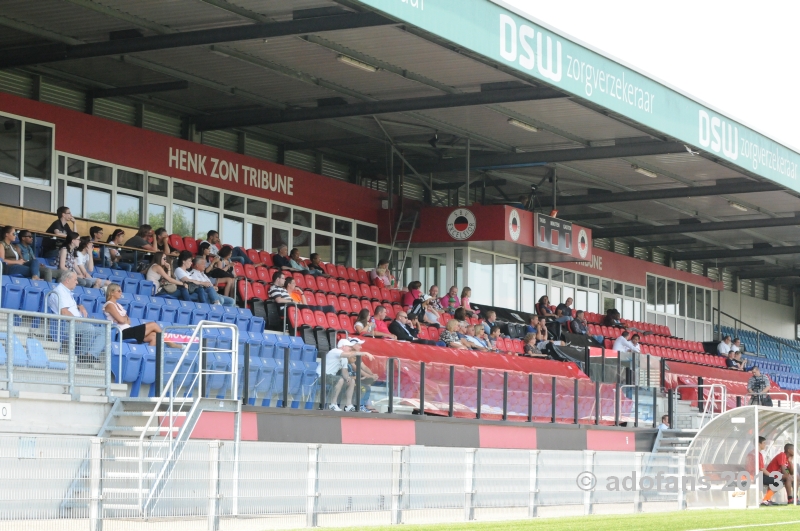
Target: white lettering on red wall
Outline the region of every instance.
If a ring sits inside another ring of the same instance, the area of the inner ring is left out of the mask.
[[[582,262],[577,262],[577,264],[587,268],[594,269],[599,271],[603,271],[602,257],[595,254],[590,261]]]
[[[246,187],[253,187],[287,195],[293,197],[293,177],[255,168],[221,159],[169,147],[169,167],[193,173],[236,183]]]

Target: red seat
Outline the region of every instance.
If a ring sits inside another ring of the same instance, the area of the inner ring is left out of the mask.
[[[198,254],[198,244],[196,238],[189,236],[187,236],[182,239],[184,245],[184,249],[190,252],[194,255]],[[169,246],[172,247],[172,245]]]
[[[315,279],[318,291],[326,292],[330,292],[327,279],[321,277]]]
[[[396,312],[395,312],[393,307],[388,305],[383,307],[386,309],[386,316],[391,319],[395,319],[396,317]],[[376,303],[381,304],[376,302],[378,301],[371,301],[373,308],[376,307]]]
[[[368,286],[365,284],[359,284],[362,286],[362,290],[365,286],[369,291],[370,293],[369,298],[377,300],[383,300],[381,297],[381,290],[375,286]]]
[[[337,314],[341,312],[341,307],[340,307],[338,298],[334,295],[333,294],[330,294],[326,295],[327,304],[328,306],[332,306],[334,310]]]
[[[271,283],[272,279],[267,268],[262,266],[256,267],[256,272],[258,276],[258,280],[263,283]]]
[[[313,275],[308,274],[304,274],[306,275],[303,275],[305,284],[307,288],[316,291],[318,290],[316,279]]]
[[[341,314],[338,316],[339,320],[339,328],[347,331],[348,333],[353,334],[355,333],[354,329],[353,324],[348,315],[344,314]]]
[[[427,327],[430,339],[435,341],[439,341],[440,331],[438,328],[432,326],[428,326],[430,327]]]
[[[320,307],[328,305],[328,301],[327,296],[323,293],[316,293],[312,295],[311,294],[310,298],[307,297],[309,304],[315,305]]]
[[[273,267],[274,265],[271,254],[267,251],[260,251],[259,254],[259,258],[258,262],[262,262],[265,266],[269,267]]]
[[[249,301],[253,296],[253,292],[251,287],[250,282],[244,279],[240,279],[237,284],[237,288],[240,299],[244,301]]]
[[[520,354],[524,352],[524,345],[522,341],[518,339],[514,339],[513,341],[512,339],[513,345],[513,351]]]
[[[337,265],[330,263],[324,265],[327,274],[332,277],[335,278],[338,276],[336,266]]]
[[[251,283],[251,287],[253,294],[253,298],[257,298],[261,300],[267,300],[268,296],[266,288],[264,284],[258,283]]]
[[[171,249],[179,251],[183,251],[186,250],[181,236],[177,234],[171,234],[168,239],[169,244]]]
[[[428,329],[425,327],[420,327],[419,333],[418,334],[418,338],[426,340],[427,340],[431,339],[428,333]]]
[[[373,297],[372,294],[370,287],[366,284],[355,284],[359,287],[361,295],[362,296],[366,298],[370,298],[378,300],[380,298],[376,297]],[[351,289],[353,283],[351,281]]]
[[[340,310],[349,314],[353,312],[350,302],[349,298],[341,295],[337,297],[338,303]],[[336,295],[329,295],[334,297]]]
[[[380,300],[390,302],[391,300],[391,295],[388,289],[386,288],[379,288],[380,290]]]
[[[358,282],[363,283],[370,284],[369,274],[363,269],[358,269],[357,272],[357,277]]]
[[[349,277],[346,266],[340,264],[336,266],[336,272],[337,270],[336,276],[341,279],[349,280]]]
[[[244,273],[248,280],[253,281],[259,281],[258,274],[254,266],[249,264],[245,264],[243,268],[244,269]]]
[[[289,322],[291,327],[296,330],[299,327],[304,324],[303,319],[302,313],[298,309],[291,305],[287,310],[287,318]]]
[[[347,269],[346,267],[347,274],[347,278],[350,280],[357,282],[359,281],[358,274],[357,270],[356,269],[352,267],[348,267]]]
[[[317,310],[313,312],[313,313],[316,324],[318,326],[325,328],[327,327],[327,318],[325,314],[321,311]]]
[[[308,287],[305,282],[305,279],[303,274],[299,272],[295,272],[291,273],[291,275],[295,280],[296,285],[302,289],[307,289]]]
[[[234,275],[238,278],[247,276],[245,274],[244,266],[241,264],[237,262],[233,262],[234,271]],[[270,281],[271,283],[271,279],[270,277]]]
[[[329,328],[338,329],[340,325],[338,315],[334,313],[326,313],[325,315],[327,319],[328,326]]]
[[[373,301],[363,300],[362,298],[362,303],[366,303],[373,313],[373,315],[377,307],[381,305],[379,301]],[[387,318],[388,316],[388,309],[387,311]]]
[[[396,289],[391,289],[390,292],[391,297],[390,299],[392,303],[398,303],[402,301],[402,293],[400,290]]]
[[[396,303],[393,303],[391,306],[395,314],[396,314],[401,311],[403,311],[403,309],[401,305]]]
[[[247,249],[245,252],[248,258],[255,264],[261,263],[261,261],[260,256],[258,251],[254,249]]]
[[[339,292],[340,293],[350,295],[352,294],[352,292],[349,285],[347,281],[343,280],[339,280],[337,281]]]
[[[316,321],[314,313],[311,309],[307,308],[303,308],[301,311],[303,322],[308,325],[312,327],[316,325]]]

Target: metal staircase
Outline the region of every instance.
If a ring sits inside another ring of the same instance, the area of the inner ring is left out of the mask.
[[[671,429],[659,430],[653,448],[652,453],[658,455],[685,455],[691,443],[699,429],[684,429]]]
[[[403,273],[405,269],[405,264],[419,215],[418,210],[407,214],[401,209],[398,221],[393,234],[391,250],[392,255],[396,252],[396,259],[394,263],[396,268],[395,275],[398,286],[404,286]]]

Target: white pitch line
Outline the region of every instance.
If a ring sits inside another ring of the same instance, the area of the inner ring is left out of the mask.
[[[688,530],[691,531],[718,531],[734,529],[743,529],[759,527],[777,526],[781,525],[794,524],[800,524],[800,520],[796,520],[794,521],[781,522],[757,524],[743,525],[723,527],[707,528]]]

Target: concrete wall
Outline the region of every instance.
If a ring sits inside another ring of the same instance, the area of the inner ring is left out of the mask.
[[[794,339],[796,332],[794,307],[782,305],[727,291],[721,291],[721,310],[737,318],[743,322],[768,334],[787,339]],[[723,326],[734,326],[733,319],[723,316],[721,322]]]

